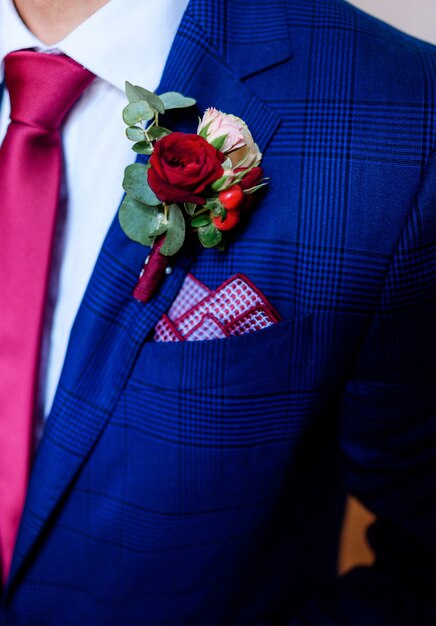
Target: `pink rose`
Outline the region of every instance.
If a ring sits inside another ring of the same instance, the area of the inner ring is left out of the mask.
[[[224,113],[214,108],[208,108],[199,124],[197,132],[203,136],[211,144],[219,140],[223,141],[222,145],[216,147],[230,158],[233,167],[239,167],[248,168],[256,166],[260,163],[262,156],[260,151],[244,121],[238,117]]]

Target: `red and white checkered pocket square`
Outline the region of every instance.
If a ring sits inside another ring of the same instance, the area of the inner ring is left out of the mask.
[[[233,276],[213,291],[196,279],[192,274],[188,274],[176,298],[167,314],[162,316],[155,328],[154,340],[167,342],[208,340],[240,335],[260,330],[279,322],[281,318],[264,296],[251,282],[246,276],[239,274]]]

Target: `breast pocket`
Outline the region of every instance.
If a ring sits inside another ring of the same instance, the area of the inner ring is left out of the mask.
[[[312,331],[311,315],[279,323],[264,330],[241,336],[215,340],[178,343],[146,343],[141,351],[127,389],[130,418],[139,421],[156,436],[167,438],[182,445],[241,446],[256,445],[289,436],[297,425],[300,388],[302,384],[300,372],[305,359]]]
[[[159,504],[162,510],[187,512],[244,506],[266,497],[271,498],[280,491],[307,430],[316,397],[308,388],[305,373],[310,366],[313,326],[310,314],[250,334],[222,339],[192,342],[168,343],[145,342],[106,433],[112,451],[119,447],[119,466],[126,476],[123,483],[126,497],[139,498],[143,506],[153,509]]]

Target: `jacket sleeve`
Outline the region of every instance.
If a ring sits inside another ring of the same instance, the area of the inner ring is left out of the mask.
[[[340,427],[341,446],[348,489],[378,518],[367,534],[376,556],[375,566],[357,568],[344,576],[289,622],[289,626],[434,626],[436,622],[436,152],[428,162],[416,199],[407,219],[386,279],[377,311],[356,359],[356,366],[346,385],[341,404]]]

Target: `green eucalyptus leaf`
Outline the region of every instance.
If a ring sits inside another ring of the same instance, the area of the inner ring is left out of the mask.
[[[165,111],[165,107],[160,97],[154,93],[142,87],[126,82],[126,94],[128,98],[130,103],[134,103],[140,101],[144,101],[150,106],[153,111],[163,114]]]
[[[160,221],[159,215],[161,215],[156,207],[148,206],[136,200],[130,196],[126,194],[119,211],[119,219],[121,227],[127,236],[131,239],[145,246],[151,246],[153,242],[153,238],[152,233],[158,228]]]
[[[217,246],[221,242],[223,237],[222,232],[217,229],[213,223],[210,223],[209,225],[199,228],[198,233],[199,239],[202,245],[206,248],[211,248]]]
[[[144,129],[137,126],[132,126],[134,127],[130,127],[126,128],[126,135],[129,140],[136,142],[140,142],[144,140],[145,138],[145,134]]]
[[[158,226],[155,230],[150,233],[150,236],[154,238],[163,234],[168,231],[168,223],[163,220],[163,215],[164,214],[160,213],[161,218],[160,222]]]
[[[153,153],[153,148],[152,144],[146,141],[142,141],[133,145],[132,148],[133,151],[139,154],[150,155]]]
[[[138,88],[129,82],[127,80],[125,83],[125,90],[129,103],[135,102],[139,101],[143,99],[141,94],[139,92]]]
[[[192,107],[196,104],[196,100],[192,98],[186,97],[181,94],[177,92],[167,92],[160,95],[160,98],[164,104],[166,110],[172,109]]]
[[[185,220],[181,210],[177,204],[171,204],[169,207],[169,212],[167,230],[165,240],[160,250],[161,254],[165,256],[171,256],[177,253],[184,243],[186,226],[185,225]]]
[[[154,118],[154,112],[146,101],[142,100],[140,101],[132,102],[125,107],[123,111],[123,119],[125,123],[129,126],[134,126],[142,121],[148,121]]]
[[[150,206],[157,206],[162,204],[151,189],[148,183],[147,174],[147,166],[139,163],[135,163],[126,167],[124,174],[123,187],[126,192],[136,200]]]
[[[159,126],[153,126],[146,130],[146,132],[149,138],[154,139],[159,139],[163,137],[172,133],[172,131],[163,127]]]
[[[225,134],[218,137],[211,142],[211,145],[217,150],[221,150],[223,147],[227,139],[228,135],[229,134]]]
[[[199,228],[207,225],[211,223],[211,219],[209,215],[202,215],[195,218],[191,221],[191,226],[194,228]]]
[[[184,206],[186,211],[188,215],[192,216],[195,212],[197,205],[198,204],[188,203],[184,203]]]

